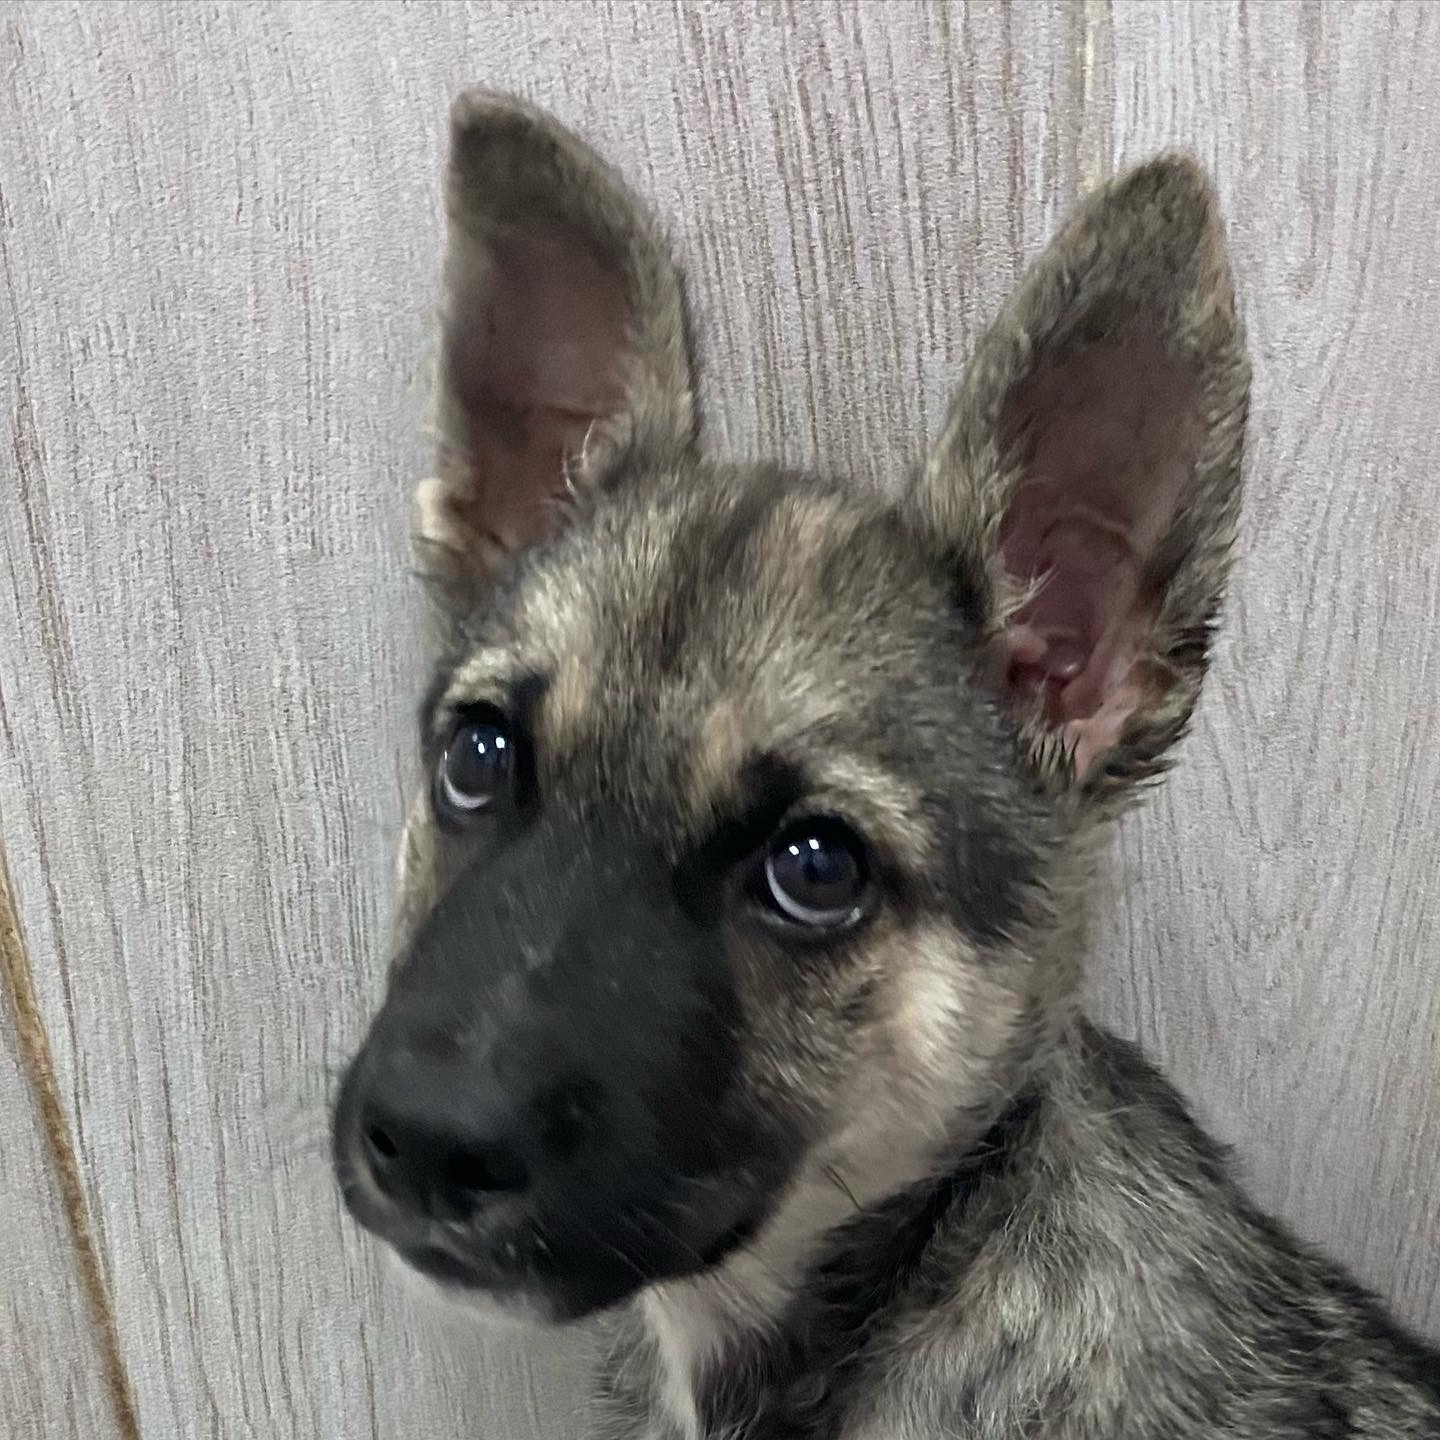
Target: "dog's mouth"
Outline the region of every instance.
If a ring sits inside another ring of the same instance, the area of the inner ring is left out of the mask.
[[[569,1269],[546,1263],[546,1245],[533,1241],[525,1248],[510,1240],[491,1244],[472,1255],[440,1243],[391,1244],[406,1265],[447,1292],[480,1292],[497,1301],[520,1300],[533,1312],[537,1307],[561,1321],[582,1318],[587,1314],[622,1302],[648,1285],[717,1268],[746,1246],[761,1226],[759,1213],[749,1213],[698,1252],[695,1265],[676,1264],[673,1256],[645,1258],[612,1251],[617,1266],[588,1264]],[[628,1272],[633,1284],[623,1280],[615,1273],[616,1267]]]
[[[750,1242],[761,1224],[758,1216],[748,1215],[704,1247],[645,1251],[636,1245],[627,1250],[598,1236],[588,1253],[578,1245],[560,1247],[493,1239],[467,1250],[442,1243],[389,1243],[408,1268],[452,1295],[484,1297],[503,1310],[513,1310],[557,1324],[574,1322],[622,1304],[649,1286],[698,1274],[720,1266]]]
[[[526,1207],[502,1207],[464,1226],[419,1216],[397,1207],[343,1166],[338,1173],[347,1208],[361,1226],[389,1246],[407,1268],[456,1298],[486,1300],[496,1309],[548,1323],[565,1324],[621,1305],[649,1286],[697,1275],[719,1267],[751,1242],[764,1223],[766,1204],[754,1201],[714,1202],[709,1223],[701,1224],[689,1208],[617,1198],[604,1208],[577,1196],[572,1204],[554,1203],[542,1217]]]
[[[451,1250],[435,1244],[421,1244],[405,1247],[396,1247],[398,1255],[414,1270],[444,1287],[462,1290],[484,1289],[494,1281],[494,1276],[478,1265],[461,1257]]]

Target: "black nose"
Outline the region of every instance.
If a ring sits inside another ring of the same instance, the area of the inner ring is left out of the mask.
[[[530,1188],[531,1168],[524,1154],[518,1117],[493,1087],[478,1085],[472,1077],[441,1067],[395,1066],[374,1077],[358,1113],[358,1152],[377,1187],[395,1203],[437,1219],[466,1219],[501,1197],[518,1195]]]

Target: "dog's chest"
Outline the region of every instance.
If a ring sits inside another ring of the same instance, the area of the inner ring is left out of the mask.
[[[846,1407],[831,1395],[823,1377],[807,1378],[791,1383],[731,1386],[723,1397],[699,1395],[683,1408],[675,1406],[673,1396],[655,1395],[648,1414],[630,1429],[617,1433],[617,1440],[842,1440],[847,1433]]]
[[[853,1397],[864,1390],[863,1367],[839,1336],[822,1330],[771,1338],[771,1343],[736,1349],[697,1367],[676,1364],[677,1354],[650,1339],[623,1367],[624,1379],[612,1387],[615,1440],[844,1440]]]

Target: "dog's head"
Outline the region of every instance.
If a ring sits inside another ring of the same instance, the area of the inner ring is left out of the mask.
[[[855,495],[813,476],[701,459],[680,284],[638,202],[588,149],[541,114],[513,101],[469,94],[454,112],[440,472],[420,489],[420,549],[448,600],[455,642],[421,709],[425,783],[404,839],[400,937],[387,996],[343,1087],[333,1126],[337,1171],[353,1213],[424,1273],[558,1318],[587,1313],[656,1282],[725,1266],[779,1228],[817,1185],[861,1201],[916,1176],[989,1123],[1064,1018],[1075,987],[1076,917],[1102,821],[1162,765],[1197,699],[1234,524],[1248,376],[1212,194],[1190,161],[1161,158],[1084,201],[978,346],[937,446],[900,495]]]

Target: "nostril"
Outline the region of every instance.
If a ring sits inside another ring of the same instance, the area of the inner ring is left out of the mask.
[[[453,1192],[477,1204],[486,1196],[524,1191],[529,1185],[528,1170],[518,1154],[508,1148],[499,1146],[485,1146],[458,1150],[451,1155],[446,1166],[446,1178]]]
[[[360,1113],[356,1143],[368,1180],[394,1205],[439,1219],[469,1220],[480,1210],[506,1197],[528,1192],[533,1180],[528,1156],[520,1137],[510,1135],[505,1114],[491,1112],[482,1095],[473,1098],[462,1091],[453,1105],[427,1089],[416,1095],[405,1094],[401,1103],[372,1101]]]
[[[387,1131],[378,1125],[370,1125],[365,1128],[363,1134],[363,1142],[369,1161],[378,1168],[382,1168],[399,1158],[399,1148]]]

